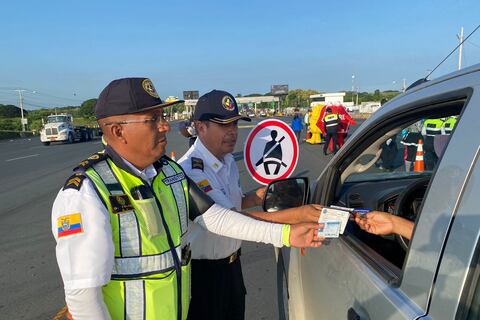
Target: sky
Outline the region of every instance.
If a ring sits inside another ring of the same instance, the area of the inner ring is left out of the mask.
[[[351,90],[352,86],[360,91],[401,90],[404,79],[407,85],[425,76],[458,44],[457,36],[463,26],[465,37],[480,24],[480,0],[342,1],[303,0],[183,1],[106,1],[26,1],[18,0],[2,3],[0,25],[0,104],[18,104],[18,90],[22,88],[26,109],[80,105],[84,100],[97,97],[103,88],[112,80],[125,77],[149,77],[162,98],[175,95],[181,98],[183,90],[199,90],[201,95],[213,89],[222,89],[235,94],[268,93],[273,84],[288,84],[290,89],[312,89],[324,92]],[[480,63],[480,29],[464,44],[463,67]],[[458,65],[457,51],[432,74],[433,78],[455,71]]]

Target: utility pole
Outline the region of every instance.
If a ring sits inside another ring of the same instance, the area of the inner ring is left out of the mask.
[[[403,78],[403,92],[407,91],[406,90],[406,80],[407,79]]]
[[[354,102],[354,82],[355,76],[356,75],[352,74],[352,94],[351,92],[352,96],[352,105]]]
[[[23,97],[22,93],[27,90],[25,90],[18,89],[13,91],[17,91],[19,94],[19,101],[21,112],[21,117],[22,131],[25,131],[25,123],[23,109]]]
[[[358,105],[358,95],[359,87],[357,87],[356,94],[356,105]]]
[[[462,53],[463,49],[464,33],[464,29],[465,28],[461,27],[461,31],[460,35],[457,35],[457,39],[458,38],[460,43],[459,52],[458,69],[459,70],[461,69],[462,65]]]

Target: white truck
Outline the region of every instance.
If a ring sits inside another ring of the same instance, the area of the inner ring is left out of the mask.
[[[43,144],[47,146],[52,142],[63,142],[72,143],[76,141],[90,141],[93,137],[93,133],[92,129],[84,126],[75,126],[73,123],[73,119],[72,115],[68,114],[60,114],[56,115],[51,115],[47,117],[47,120],[40,132],[40,139]]]

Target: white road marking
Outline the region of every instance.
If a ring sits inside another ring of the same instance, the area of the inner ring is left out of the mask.
[[[41,154],[32,154],[34,155],[30,155],[16,158],[5,160],[7,162],[17,160],[28,158],[33,157],[39,156]]]

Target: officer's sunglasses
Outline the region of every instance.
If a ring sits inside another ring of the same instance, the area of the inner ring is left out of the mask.
[[[166,124],[169,122],[162,116],[164,115],[158,115],[160,116],[155,116],[151,118],[134,120],[127,120],[115,122],[110,122],[102,124],[105,125],[123,124],[140,123],[141,123],[145,124],[151,122],[157,124]]]

